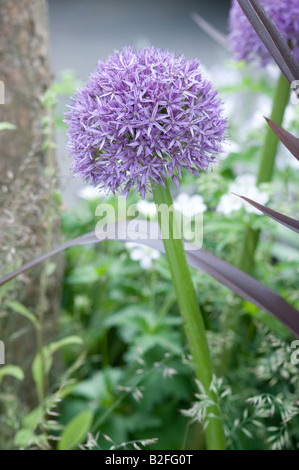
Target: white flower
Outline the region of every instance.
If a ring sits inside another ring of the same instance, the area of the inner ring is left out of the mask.
[[[240,145],[235,142],[231,141],[227,141],[222,144],[221,158],[222,157],[223,159],[227,158],[228,155],[232,153],[238,153],[242,150],[241,149]]]
[[[220,201],[217,207],[217,211],[222,213],[225,215],[227,215],[234,211],[240,210],[242,206],[242,200],[236,196],[231,194],[223,194],[225,195],[221,196]]]
[[[89,200],[89,201],[97,199],[104,199],[108,197],[107,193],[103,190],[100,190],[99,188],[91,186],[85,186],[80,189],[77,194],[79,197],[85,200]]]
[[[154,202],[150,202],[141,199],[141,200],[138,201],[136,205],[138,211],[145,216],[152,216],[156,214],[156,206]]]
[[[290,168],[294,170],[298,170],[299,169],[299,165],[297,160],[296,159],[290,152],[286,147],[282,146],[281,147],[276,159],[276,165],[278,169],[283,170],[284,170],[289,167]]]
[[[198,195],[190,196],[186,193],[182,193],[174,200],[174,208],[185,216],[187,217],[191,217],[197,214],[202,213],[207,209],[207,206],[204,204],[202,196]]]
[[[128,248],[128,249],[130,253],[130,258],[135,261],[140,261],[140,264],[143,269],[150,269],[152,265],[152,261],[159,258],[160,257],[160,253],[153,249],[149,247],[130,242],[129,242],[124,245]]]
[[[270,97],[263,95],[258,98],[256,103],[255,106],[256,111],[252,112],[250,120],[246,123],[248,129],[259,129],[264,126],[265,127],[266,126],[266,122],[265,121],[264,116],[269,116],[271,113],[272,105],[272,101]]]
[[[259,190],[256,185],[256,180],[255,176],[250,174],[244,175],[239,175],[233,183],[229,187],[229,193],[222,196],[216,210],[226,215],[227,215],[234,211],[240,210],[243,206],[247,213],[253,213],[261,215],[263,213],[242,199],[235,195],[236,194],[247,197],[263,205],[264,205],[268,202],[269,198],[268,194]]]

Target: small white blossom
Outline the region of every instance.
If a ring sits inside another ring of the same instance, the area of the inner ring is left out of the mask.
[[[99,199],[104,199],[108,197],[106,191],[102,190],[97,187],[89,186],[85,186],[80,189],[77,194],[80,198],[84,199],[89,201]]]
[[[290,168],[296,170],[298,170],[299,166],[299,164],[297,160],[290,152],[286,147],[282,146],[281,146],[280,150],[277,156],[276,163],[278,169],[280,170],[284,170],[289,167]]]
[[[265,121],[264,116],[270,116],[272,107],[272,100],[268,96],[262,95],[257,100],[256,105],[255,103],[256,110],[251,114],[251,118],[250,119],[247,123],[248,128],[251,129],[259,129],[266,126],[266,122]]]
[[[191,217],[197,214],[202,213],[207,210],[207,206],[204,204],[202,196],[198,195],[190,196],[186,193],[182,193],[174,200],[174,208],[185,216],[187,217]]]
[[[221,158],[223,159],[227,158],[228,155],[232,153],[238,153],[242,150],[241,149],[240,145],[235,142],[231,141],[227,141],[222,144]]]
[[[145,216],[150,216],[150,217],[155,215],[157,211],[156,208],[156,206],[154,202],[149,202],[146,200],[142,200],[142,199],[138,201],[136,205],[138,211]]]
[[[227,215],[234,211],[240,210],[243,206],[247,213],[253,213],[257,214],[262,215],[261,211],[260,211],[242,199],[235,195],[236,194],[247,197],[263,205],[267,203],[269,199],[268,194],[259,190],[256,185],[256,180],[255,176],[250,174],[244,175],[239,175],[233,183],[229,187],[229,193],[222,196],[216,210],[226,215]]]
[[[153,249],[149,247],[141,245],[134,243],[129,242],[125,244],[128,249],[130,253],[130,258],[135,261],[139,261],[142,268],[145,269],[150,269],[152,265],[152,261],[159,258],[160,257],[160,253]]]
[[[242,206],[242,200],[236,196],[232,194],[223,194],[225,195],[221,196],[220,201],[217,207],[217,211],[223,213],[221,214],[227,215],[234,211],[240,210]]]

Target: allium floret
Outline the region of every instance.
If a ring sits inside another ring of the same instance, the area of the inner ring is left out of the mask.
[[[72,168],[74,173],[95,186],[127,195],[132,187],[144,198],[146,191],[157,184],[164,184],[164,178],[171,177],[174,183],[178,186],[184,169],[199,177],[199,170],[207,171],[221,149],[221,144],[226,134],[226,121],[221,114],[221,104],[217,93],[210,82],[202,77],[199,60],[185,60],[183,56],[177,57],[172,53],[151,47],[138,52],[127,46],[121,52],[116,51],[106,62],[99,61],[96,71],[90,75],[86,86],[78,90],[66,114],[68,127],[68,148],[73,159]]]
[[[237,60],[244,60],[248,62],[256,61],[262,66],[264,66],[273,60],[268,50],[254,29],[250,24],[247,18],[241,8],[237,0],[233,0],[229,18],[229,27],[230,31],[229,38],[230,47]],[[298,61],[299,59],[299,0],[260,0],[262,5],[269,15],[293,51]]]

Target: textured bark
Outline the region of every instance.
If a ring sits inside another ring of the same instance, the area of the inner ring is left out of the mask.
[[[56,171],[52,150],[44,150],[43,118],[50,112],[41,106],[40,97],[49,88],[50,80],[48,34],[48,16],[46,0],[0,0],[0,80],[5,84],[5,103],[0,105],[0,121],[6,121],[16,125],[16,130],[5,130],[0,133],[0,274],[4,273],[42,252],[57,241],[58,221],[51,193],[56,183]],[[5,296],[27,305],[36,315],[39,307],[45,310],[45,331],[51,332],[55,323],[53,316],[59,301],[59,269],[56,269],[56,275],[47,280],[47,288],[41,287],[40,281],[43,277],[41,267],[18,279],[16,283],[10,285]],[[23,368],[27,367],[25,385],[29,402],[35,399],[30,389],[34,390],[29,380],[32,357],[37,351],[35,335],[29,322],[9,310],[2,313],[2,321],[0,339],[4,339],[6,348],[6,362],[17,364]],[[54,165],[53,178],[44,170]],[[41,289],[45,289],[44,302],[42,300]]]
[[[1,149],[9,158],[4,159],[2,154],[0,164],[0,173],[2,177],[10,170],[17,178],[23,158],[32,152],[34,142],[40,131],[40,122],[41,108],[39,98],[49,85],[49,74],[47,22],[47,6],[44,0],[0,0],[0,29],[1,33],[0,52],[0,76],[5,86],[5,104],[0,107],[0,119],[14,123],[17,127],[17,134],[6,131],[1,133]],[[39,159],[43,157],[40,153]]]

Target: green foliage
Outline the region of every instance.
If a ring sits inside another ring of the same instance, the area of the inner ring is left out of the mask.
[[[16,128],[16,126],[15,125],[8,122],[0,122],[0,131],[7,130],[15,130]]]
[[[38,320],[34,314],[26,307],[18,302],[14,301],[8,301],[6,304],[10,309],[26,318],[33,324],[36,329],[40,328],[40,324]]]
[[[33,377],[36,387],[37,393],[40,399],[44,398],[42,392],[44,379],[45,375],[48,375],[53,363],[53,354],[60,349],[68,345],[78,344],[82,344],[82,339],[77,336],[70,336],[62,339],[58,341],[50,343],[50,344],[42,348],[42,349],[35,357],[32,364],[32,373]]]
[[[11,365],[7,365],[0,368],[0,383],[1,383],[4,377],[7,376],[13,377],[18,380],[23,380],[24,378],[24,374],[21,368],[17,366]]]
[[[78,444],[82,442],[90,428],[93,418],[93,412],[90,410],[85,410],[73,418],[67,425],[64,430],[62,434],[61,439],[58,444],[58,450],[70,450],[76,448]]]

